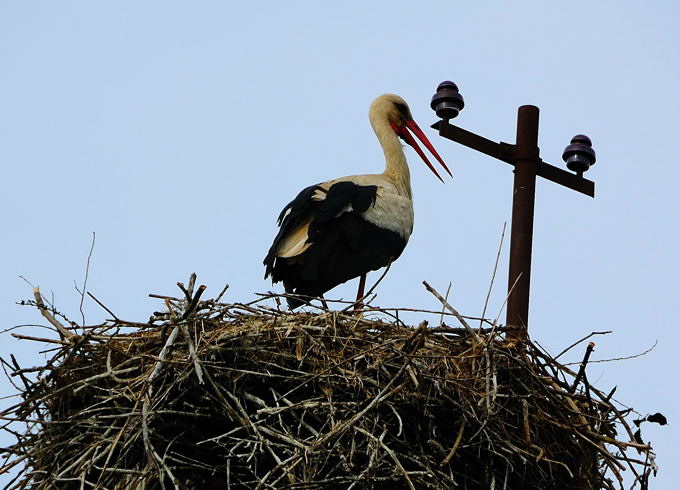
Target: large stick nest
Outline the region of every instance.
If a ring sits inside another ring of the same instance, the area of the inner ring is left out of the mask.
[[[392,311],[367,308],[362,316],[340,311],[292,314],[266,306],[271,299],[244,305],[199,300],[203,288],[180,299],[164,298],[168,311],[143,324],[114,319],[96,327],[60,327],[61,338],[46,365],[22,370],[15,360],[3,362],[23,399],[0,414],[17,442],[7,449],[0,475],[14,466],[24,468],[6,488],[55,489],[395,488],[622,489],[621,471],[628,470],[643,489],[654,466],[652,449],[634,438],[624,416],[607,395],[590,385],[584,372],[572,372],[529,341],[519,344],[507,340],[501,328],[468,329],[445,326],[412,328],[402,324]],[[37,294],[35,304],[54,326],[59,323]]]

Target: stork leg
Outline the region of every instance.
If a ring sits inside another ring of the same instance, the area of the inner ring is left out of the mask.
[[[323,295],[320,295],[319,298],[323,308],[323,310],[324,308],[327,312],[329,309],[328,305]]]
[[[361,274],[360,279],[357,296],[354,306],[354,311],[358,311],[362,309],[363,305],[362,301],[364,297],[364,292],[366,280],[366,274]]]

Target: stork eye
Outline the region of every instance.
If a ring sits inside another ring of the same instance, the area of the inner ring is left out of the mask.
[[[403,117],[408,117],[409,115],[409,110],[407,106],[405,104],[401,103],[395,103],[395,106],[400,113]]]

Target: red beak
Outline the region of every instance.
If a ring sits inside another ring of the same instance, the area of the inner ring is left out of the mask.
[[[442,159],[432,145],[426,136],[416,123],[412,120],[407,120],[403,126],[398,126],[395,124],[391,123],[391,125],[397,135],[403,138],[418,154],[433,173],[443,182],[443,180],[420,147],[407,128],[411,130],[437,160],[452,178],[452,174]]]

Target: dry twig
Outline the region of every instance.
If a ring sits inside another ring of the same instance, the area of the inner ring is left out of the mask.
[[[69,339],[75,335],[64,327],[49,311],[46,307],[42,299],[42,297],[38,287],[34,287],[33,290],[35,301],[39,310],[43,317],[44,317],[55,327],[62,338]]]

